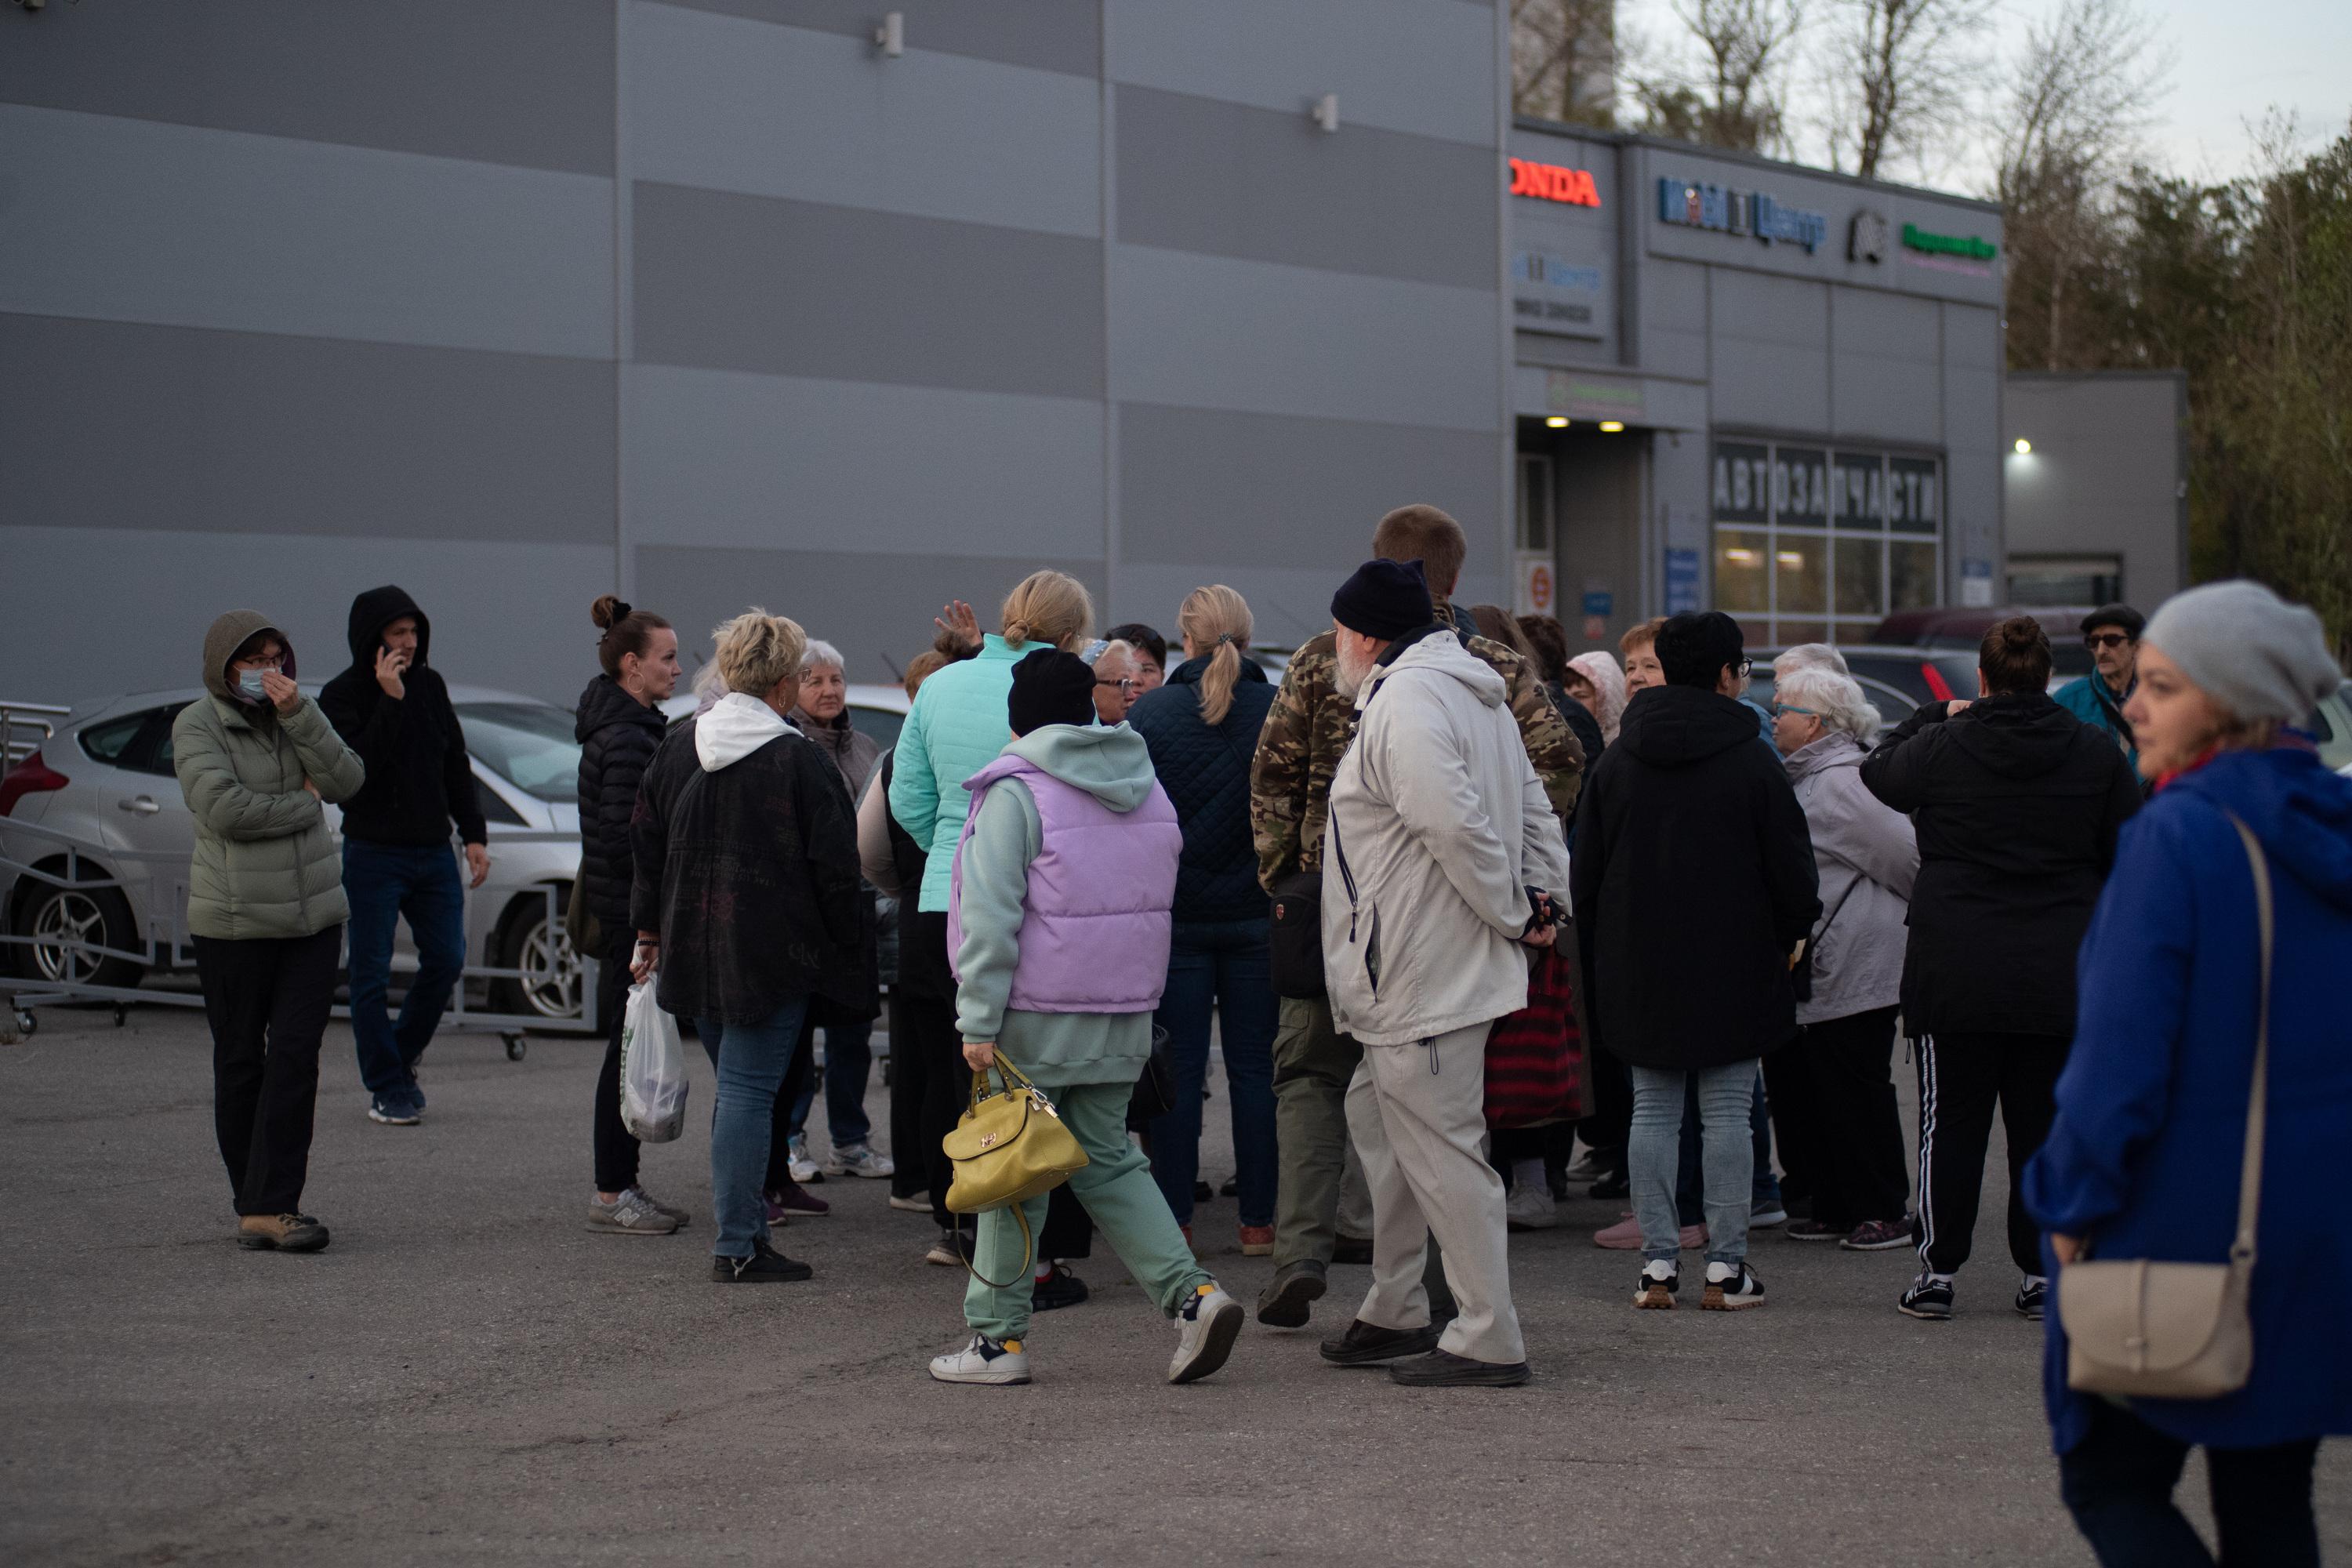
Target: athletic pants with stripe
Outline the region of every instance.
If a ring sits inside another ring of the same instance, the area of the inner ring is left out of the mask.
[[[2054,1113],[2054,1088],[2071,1045],[2066,1037],[1990,1033],[1939,1033],[1916,1041],[1920,1097],[1919,1196],[1920,1255],[1929,1273],[1956,1274],[1969,1256],[1996,1103],[2005,1130],[2010,1183],[2006,1224],[2011,1258],[2024,1275],[2042,1273],[2039,1231],[2025,1210],[2021,1194],[2023,1167],[2048,1135]]]

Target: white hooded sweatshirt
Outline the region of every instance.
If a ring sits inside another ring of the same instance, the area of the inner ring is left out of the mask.
[[[743,759],[782,734],[800,734],[761,699],[747,693],[730,691],[695,720],[695,744],[698,761],[705,773],[716,773]]]
[[[1562,835],[1507,703],[1506,682],[1449,632],[1427,636],[1371,673],[1358,699],[1359,726],[1331,783],[1322,904],[1327,980],[1335,1027],[1367,1046],[1405,1045],[1510,1014],[1526,1005],[1530,952],[1518,940],[1532,912],[1524,888],[1538,887],[1565,909],[1569,870]]]

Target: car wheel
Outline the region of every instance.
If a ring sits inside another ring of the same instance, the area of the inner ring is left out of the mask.
[[[491,988],[493,1011],[562,1022],[581,1019],[583,1009],[583,965],[558,915],[551,920],[548,899],[528,895],[517,902],[505,921],[499,967],[520,970],[520,980],[499,979]],[[559,888],[553,904],[560,912],[569,889]]]
[[[131,960],[80,952],[68,944],[78,942],[119,950],[137,950],[142,947],[130,907],[119,890],[110,887],[57,886],[36,882],[21,901],[16,929],[33,940],[30,945],[17,947],[19,973],[27,979],[52,984],[136,987],[145,973],[144,966]],[[62,868],[51,867],[52,874],[61,874]]]

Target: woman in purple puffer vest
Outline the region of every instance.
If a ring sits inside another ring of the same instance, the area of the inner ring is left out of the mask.
[[[1196,1262],[1142,1155],[1125,1134],[1129,1098],[1150,1051],[1152,1017],[1165,982],[1181,829],[1140,737],[1124,723],[1105,729],[1095,722],[1093,670],[1070,653],[1041,649],[1015,665],[1008,710],[1013,742],[967,783],[971,806],[953,860],[948,939],[958,982],[957,1010],[966,1059],[977,1071],[994,1062],[997,1049],[1047,1092],[1090,1162],[1067,1184],[1138,1281],[1179,1328],[1170,1382],[1193,1382],[1222,1366],[1244,1321],[1244,1309]],[[964,1310],[971,1341],[929,1363],[940,1382],[1003,1384],[1031,1381],[1025,1338],[1033,1306],[1022,1226],[1009,1207],[982,1215]],[[1041,1194],[1022,1205],[1032,1235],[1043,1223],[1048,1200]]]

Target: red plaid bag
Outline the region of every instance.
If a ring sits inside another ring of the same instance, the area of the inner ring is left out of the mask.
[[[1489,1129],[1512,1129],[1577,1119],[1584,1112],[1583,1045],[1574,1005],[1573,927],[1562,925],[1562,941],[1548,949],[1534,950],[1528,1006],[1494,1023],[1485,1050],[1485,1113]]]

